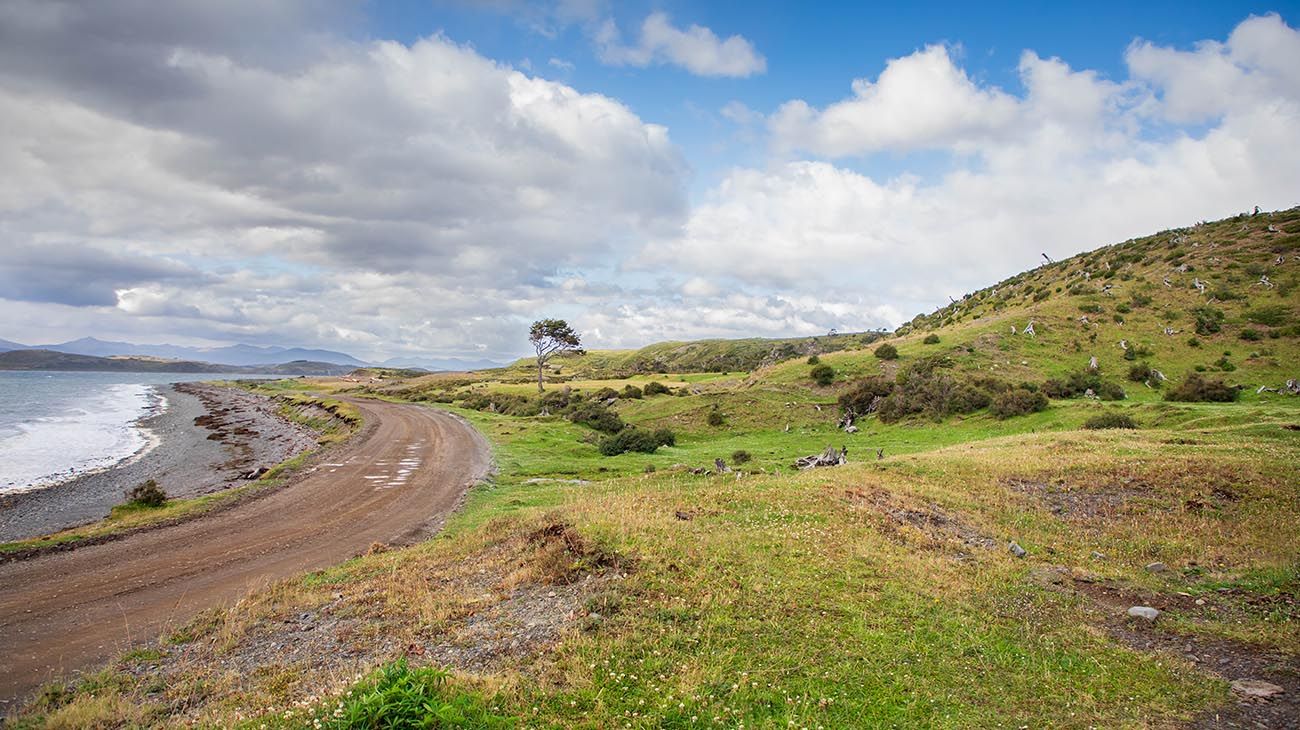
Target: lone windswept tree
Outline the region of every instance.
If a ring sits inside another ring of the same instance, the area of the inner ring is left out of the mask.
[[[551,356],[559,352],[571,351],[582,355],[580,336],[566,321],[558,319],[541,319],[531,325],[529,338],[535,349],[538,372],[537,381],[539,392],[543,392],[543,376],[544,366]]]

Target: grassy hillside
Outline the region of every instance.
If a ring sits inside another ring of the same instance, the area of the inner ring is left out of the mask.
[[[452,409],[477,425],[493,442],[500,473],[471,490],[466,505],[432,541],[364,556],[336,568],[257,591],[235,607],[210,613],[84,679],[53,685],[24,713],[18,727],[191,724],[244,727],[355,727],[384,708],[433,708],[453,726],[583,728],[1134,727],[1294,726],[1300,718],[1300,534],[1300,396],[1254,390],[1300,376],[1300,333],[1297,329],[1297,210],[1157,234],[1028,272],[918,320],[886,340],[817,355],[833,371],[828,386],[815,383],[806,354],[726,372],[616,372],[631,354],[593,354],[570,361],[543,399],[515,372],[285,381],[259,386],[278,391],[343,391]],[[1043,409],[1002,417],[971,395],[1039,394],[1085,369],[1095,355],[1101,378],[1123,384],[1123,400],[1043,396]],[[839,397],[859,391],[864,378],[927,404],[962,404],[962,409],[887,416],[886,409],[860,413],[853,432],[841,431]],[[1168,402],[1163,395],[1197,369],[1244,388],[1235,402]],[[640,433],[671,430],[672,443],[641,452],[604,456],[610,414]],[[1284,697],[1242,704],[1230,681],[1260,679],[1285,687]],[[798,471],[792,462],[830,446],[848,448],[844,466]],[[1137,428],[1095,430],[1082,427],[1098,416],[1127,416]],[[1129,381],[1128,370],[1145,362],[1169,381]],[[1162,612],[1154,622],[1126,615],[1139,604]],[[1213,319],[1219,331],[1195,333],[1197,316]],[[898,349],[896,360],[875,356],[882,342]]]
[[[666,373],[723,373],[747,371],[778,362],[816,354],[861,348],[878,339],[882,333],[865,332],[861,333],[839,333],[799,338],[757,338],[726,340],[721,339],[686,342],[661,342],[635,350],[594,350],[581,356],[559,355],[548,364],[548,378],[556,382],[572,379],[614,379]],[[536,362],[534,358],[523,358],[505,369],[488,372],[490,377],[503,379],[536,378]]]

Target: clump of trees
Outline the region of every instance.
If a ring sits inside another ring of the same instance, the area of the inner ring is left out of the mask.
[[[661,446],[671,446],[675,444],[675,434],[669,429],[658,429],[652,432],[632,427],[628,427],[601,440],[598,447],[602,455],[613,456],[629,452],[648,453],[653,453]]]
[[[950,357],[937,356],[920,360],[905,368],[893,379],[877,376],[864,378],[854,383],[838,400],[844,415],[855,419],[874,413],[884,422],[891,423],[913,415],[939,420],[950,415],[970,413],[986,408],[999,419],[1042,410],[1047,407],[1047,399],[1036,385],[1029,383],[1016,385],[997,378],[960,376],[951,373],[954,363]]]
[[[1044,383],[1042,389],[1046,395],[1052,398],[1075,398],[1084,396],[1090,391],[1097,397],[1103,400],[1122,400],[1127,396],[1122,386],[1115,382],[1103,379],[1099,371],[1091,369],[1086,369],[1071,373],[1064,378],[1050,379]]]

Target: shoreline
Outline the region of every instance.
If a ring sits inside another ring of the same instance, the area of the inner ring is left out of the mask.
[[[151,443],[114,465],[81,474],[58,484],[0,495],[0,541],[28,539],[101,520],[125,500],[124,491],[151,478],[171,497],[196,497],[248,483],[248,477],[315,446],[317,437],[308,430],[281,417],[271,399],[239,389],[199,383],[154,386],[164,403],[135,423]]]

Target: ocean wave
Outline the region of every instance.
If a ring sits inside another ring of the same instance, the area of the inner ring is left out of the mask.
[[[141,384],[113,384],[83,398],[74,406],[70,405],[59,413],[9,425],[5,435],[0,435],[0,493],[17,493],[47,487],[139,457],[156,446],[159,438],[139,422],[166,409],[166,400],[154,386]]]

